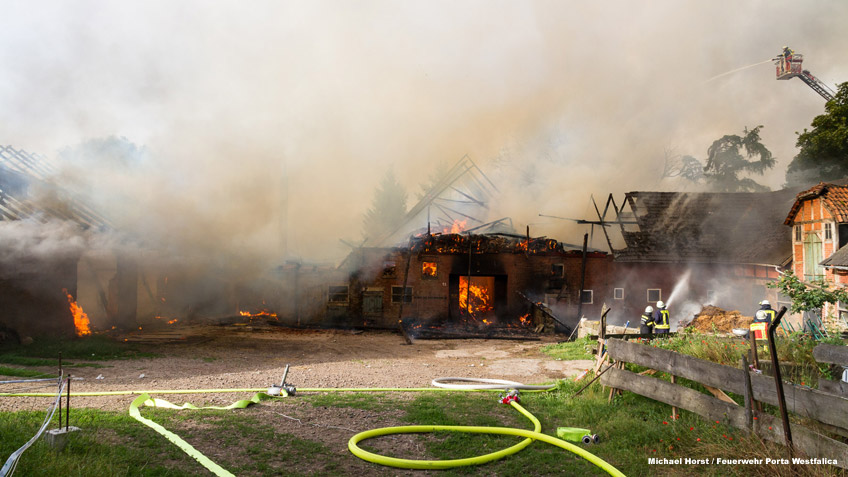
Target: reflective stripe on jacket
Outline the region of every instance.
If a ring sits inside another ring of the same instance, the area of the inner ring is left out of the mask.
[[[658,329],[670,329],[669,318],[669,311],[666,309],[660,309],[658,314],[659,320],[656,321],[655,328]]]

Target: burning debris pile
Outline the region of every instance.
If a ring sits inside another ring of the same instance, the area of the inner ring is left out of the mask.
[[[564,252],[562,244],[555,240],[544,237],[532,238],[509,234],[498,234],[470,235],[451,233],[452,234],[423,235],[414,240],[411,248],[414,253],[469,253],[469,249],[473,254],[498,253],[529,253],[533,254],[549,252]]]
[[[727,311],[721,308],[706,304],[687,327],[692,327],[699,332],[706,333],[718,332],[727,333],[731,333],[734,328],[748,329],[754,317],[744,316],[737,310]]]

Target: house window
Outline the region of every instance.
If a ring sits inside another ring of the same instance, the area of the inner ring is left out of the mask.
[[[412,287],[405,287],[405,294],[404,291],[404,287],[396,286],[392,286],[391,289],[392,293],[391,300],[392,303],[400,303],[402,299],[404,303],[412,303]]]
[[[839,301],[837,304],[838,314],[840,320],[848,320],[848,303]]]
[[[395,262],[391,262],[387,261],[388,262],[384,262],[382,276],[384,278],[396,278],[396,266]]]
[[[328,295],[328,303],[347,303],[349,294],[349,286],[329,286]]]
[[[551,276],[554,278],[562,278],[564,275],[564,265],[562,264],[552,264],[551,267]]]
[[[803,241],[802,240],[802,226],[800,225],[795,225],[794,228],[794,241],[799,242]]]
[[[662,300],[661,295],[661,289],[647,289],[647,302],[650,303],[654,303]]]
[[[424,261],[422,265],[422,277],[427,278],[437,278],[437,262],[428,262]]]
[[[581,303],[584,304],[592,304],[593,302],[593,290],[582,290],[581,295]]]
[[[833,239],[832,228],[832,224],[830,223],[824,223],[825,240],[831,240]]]
[[[614,299],[617,300],[623,300],[624,298],[624,289],[622,288],[614,288]]]

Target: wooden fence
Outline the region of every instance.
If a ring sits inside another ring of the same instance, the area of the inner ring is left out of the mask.
[[[703,384],[705,386],[746,396],[746,401],[754,400],[778,406],[774,378],[740,369],[703,360],[671,351],[642,344],[614,339],[607,339],[605,344],[610,358],[617,361],[633,363]],[[633,373],[616,367],[608,370],[601,377],[601,383],[609,387],[631,391],[658,401],[693,412],[711,420],[720,420],[741,429],[747,429],[768,440],[784,444],[782,421],[770,415],[748,410],[744,407],[695,390],[652,377]],[[839,395],[784,383],[784,393],[788,411],[823,423],[827,429],[842,435],[848,435],[848,399]],[[793,423],[791,429],[794,447],[812,457],[835,459],[839,467],[848,468],[848,445],[807,428]],[[848,365],[848,347],[820,345],[814,350],[814,357],[821,362]]]

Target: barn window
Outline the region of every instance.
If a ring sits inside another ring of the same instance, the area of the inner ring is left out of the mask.
[[[614,299],[617,300],[623,300],[624,298],[624,288],[614,288]]]
[[[405,287],[405,294],[404,291],[404,287],[396,286],[391,287],[392,292],[391,303],[400,303],[402,299],[404,303],[412,303],[412,287]]]
[[[383,267],[382,278],[396,278],[396,266],[395,262],[391,261],[387,261],[383,263]]]
[[[802,241],[802,226],[800,225],[795,225],[794,228],[794,241],[798,242]]]
[[[348,286],[329,286],[328,295],[328,303],[348,303],[349,288]]]
[[[662,300],[661,295],[661,289],[648,289],[647,292],[647,302],[652,303],[654,303]]]
[[[832,224],[830,223],[824,223],[825,239],[826,240],[832,240],[833,236],[832,231]]]
[[[437,262],[428,262],[426,261],[422,263],[422,277],[427,278],[437,278]]]
[[[593,290],[582,290],[581,295],[581,303],[584,304],[592,304],[593,302]]]
[[[552,264],[551,267],[551,276],[554,278],[562,278],[564,275],[564,265],[562,264]]]

